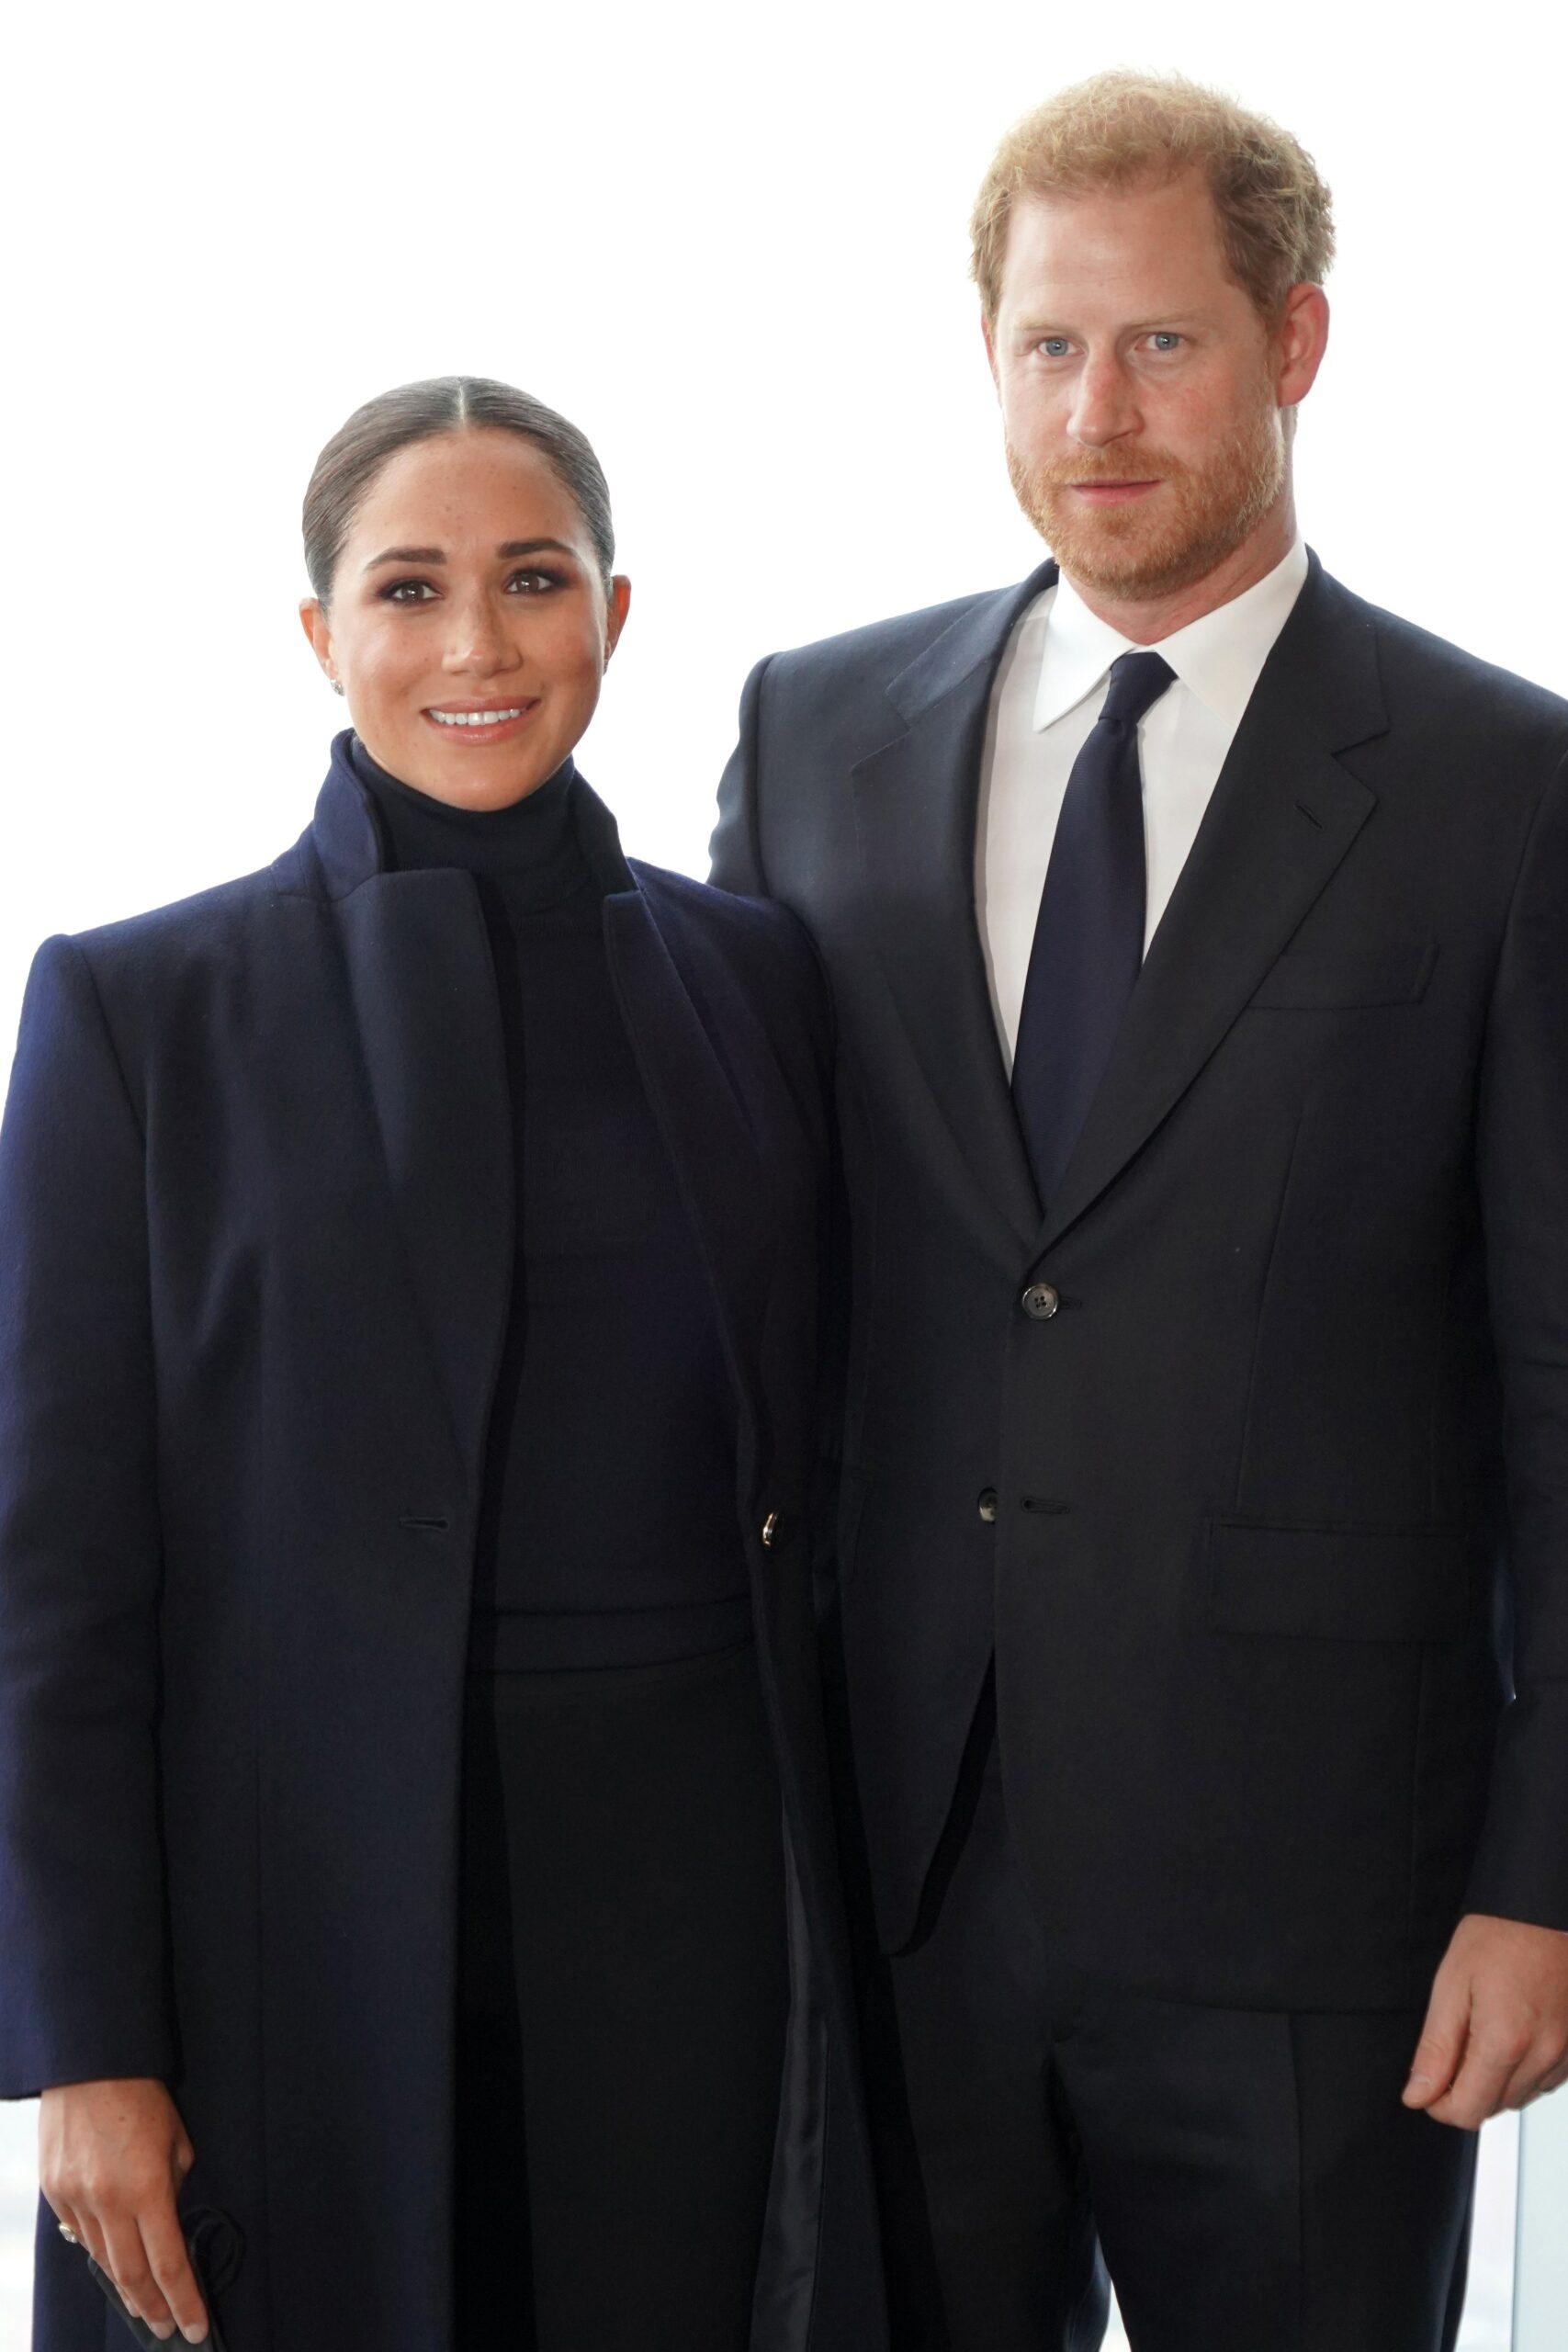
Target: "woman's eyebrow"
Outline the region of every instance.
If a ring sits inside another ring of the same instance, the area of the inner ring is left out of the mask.
[[[388,562],[442,564],[448,560],[444,550],[431,547],[400,547],[385,550],[367,561],[364,568],[366,572]],[[568,544],[553,537],[542,537],[500,544],[496,551],[498,559],[508,560],[549,550],[571,557],[575,552]]]
[[[363,570],[367,572],[382,564],[394,561],[402,562],[444,563],[446,560],[443,550],[434,548],[403,547],[387,549],[367,562]]]

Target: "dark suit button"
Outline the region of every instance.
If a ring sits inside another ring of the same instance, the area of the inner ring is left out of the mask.
[[[1055,1316],[1060,1304],[1058,1291],[1049,1283],[1040,1283],[1030,1285],[1022,1294],[1021,1304],[1025,1312],[1034,1319],[1049,1319]]]
[[[988,1487],[982,1491],[977,1499],[978,1513],[983,1521],[992,1524],[998,1517],[998,1499],[996,1489]]]

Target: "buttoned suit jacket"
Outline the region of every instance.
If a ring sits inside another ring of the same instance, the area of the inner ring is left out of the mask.
[[[238,2222],[246,2255],[220,2312],[231,2349],[451,2343],[451,2147],[462,1693],[483,1446],[511,1287],[512,1125],[493,967],[473,876],[453,868],[391,872],[343,734],[306,835],[268,869],[164,910],[40,948],[29,984],[0,1144],[0,2095],[93,2077],[147,2075],[169,2083],[197,2154],[185,2198]],[[785,1819],[791,1999],[774,2170],[760,2256],[754,2344],[769,2352],[855,2352],[885,2342],[874,2203],[859,2099],[803,1516],[816,1445],[817,1273],[830,1062],[824,1000],[810,948],[790,918],[623,858],[612,818],[578,779],[582,845],[604,889],[605,950],[630,1044],[703,1248],[740,1406],[735,1498]],[[40,2211],[34,2341],[40,2352],[104,2352],[104,2301]]]
[[[1359,600],[1312,560],[1301,595],[1268,659],[1145,966],[1058,1194],[1041,1210],[1010,1099],[976,917],[976,809],[987,707],[1009,631],[1055,566],[1008,590],[909,615],[763,662],[748,681],[713,844],[713,879],[793,906],[815,934],[836,999],[850,1266],[836,1526],[840,1622],[858,1801],[884,1943],[908,1940],[992,1653],[1009,1814],[1043,1913],[1066,1956],[1104,1981],[1184,2000],[1286,2007],[1416,2005],[1463,1908],[1568,1928],[1568,704]],[[1043,1284],[1056,1311],[1028,1313],[1023,1293]]]

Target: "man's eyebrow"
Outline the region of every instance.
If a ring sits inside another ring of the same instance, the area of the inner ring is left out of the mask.
[[[1128,321],[1116,329],[1117,333],[1143,332],[1184,326],[1198,326],[1211,324],[1213,313],[1198,305],[1181,306],[1173,305],[1165,311]],[[1014,332],[1020,334],[1044,335],[1070,334],[1075,329],[1058,318],[1026,315],[1020,320]]]
[[[384,550],[363,566],[366,573],[388,562],[445,564],[448,559],[444,549],[433,547],[399,547]],[[546,551],[553,551],[574,557],[575,551],[568,544],[553,537],[542,537],[502,543],[496,550],[498,559],[508,560]]]

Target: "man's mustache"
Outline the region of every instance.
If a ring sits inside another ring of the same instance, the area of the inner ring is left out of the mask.
[[[1026,468],[1031,479],[1043,487],[1066,488],[1085,485],[1102,486],[1170,479],[1186,469],[1169,454],[1149,449],[1132,460],[1124,451],[1114,458],[1086,456],[1036,461]]]

